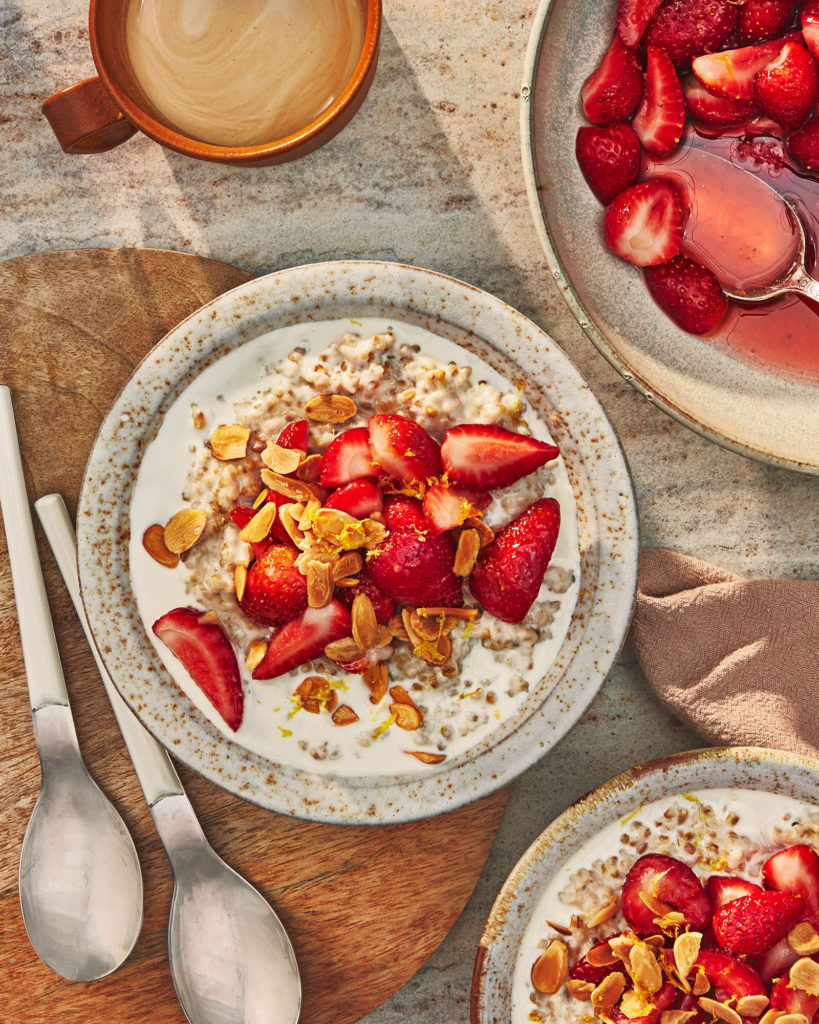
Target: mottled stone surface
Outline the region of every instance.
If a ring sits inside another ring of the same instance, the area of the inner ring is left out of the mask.
[[[817,480],[758,464],[709,444],[650,406],[624,383],[587,342],[549,279],[530,220],[520,163],[519,94],[525,48],[534,7],[520,0],[497,0],[484,4],[430,0],[386,0],[381,64],[370,95],[352,124],[328,146],[296,164],[246,172],[190,161],[137,136],[112,153],[94,157],[63,156],[39,110],[40,101],[56,90],[92,73],[83,0],[0,0],[0,257],[66,247],[134,245],[194,251],[259,272],[323,259],[375,257],[412,263],[447,272],[490,290],[530,316],[556,338],[585,375],[619,431],[632,469],[640,507],[643,544],[672,546],[749,575],[817,576]],[[366,1018],[367,1024],[424,1020],[426,1024],[464,1024],[468,1019],[468,990],[477,939],[495,894],[511,867],[535,835],[572,800],[626,766],[697,744],[697,737],[657,706],[628,648],[603,691],[571,735],[515,785],[506,818],[483,877],[458,925],[422,971],[386,1004]]]

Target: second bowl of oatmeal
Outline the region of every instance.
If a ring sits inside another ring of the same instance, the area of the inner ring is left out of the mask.
[[[601,683],[627,628],[636,571],[636,527],[628,473],[609,424],[567,360],[533,324],[484,293],[431,272],[384,264],[346,263],[297,268],[250,283],[216,300],[168,335],[140,365],[104,424],[89,463],[78,519],[81,576],[88,615],[112,677],[147,726],[183,760],[233,791],[288,814],[343,822],[403,820],[439,812],[489,792],[526,768],[573,723]],[[509,591],[505,559],[488,557],[509,525],[526,532],[539,568],[522,604]]]

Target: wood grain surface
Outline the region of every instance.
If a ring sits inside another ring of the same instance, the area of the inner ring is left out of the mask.
[[[441,942],[462,909],[481,872],[503,814],[506,790],[448,815],[411,824],[379,827],[330,826],[289,819],[250,805],[178,765],[186,789],[215,850],[271,900],[292,937],[303,975],[303,1024],[344,1024],[358,1020],[406,982]],[[84,466],[99,423],[138,361],[171,327],[206,301],[250,278],[241,270],[195,256],[157,250],[90,250],[39,254],[0,264],[0,381],[12,387],[30,500],[54,490],[63,493],[73,515]],[[40,773],[33,738],[4,533],[0,532],[0,679],[3,715],[0,751],[0,1019],[15,1024],[110,1022],[114,1024],[183,1024],[185,1018],[175,996],[167,965],[166,933],[172,876],[82,633],[45,540],[37,526],[42,562],[81,747],[92,775],[119,808],[135,838],[145,879],[145,921],[132,958],[113,976],[92,984],[72,984],[56,976],[36,958],[24,932],[17,893],[17,868],[24,832],[39,789]]]

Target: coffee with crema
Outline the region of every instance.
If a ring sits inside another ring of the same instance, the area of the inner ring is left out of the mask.
[[[331,105],[349,83],[362,52],[365,29],[364,0],[131,0],[127,13],[126,46],[135,77],[164,122],[186,136],[220,146],[246,146],[279,140],[307,126]]]

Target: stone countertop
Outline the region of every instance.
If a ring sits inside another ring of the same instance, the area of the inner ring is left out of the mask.
[[[0,0],[0,141],[0,259],[51,249],[97,246],[142,246],[193,251],[261,273],[307,262],[355,257],[395,260],[449,273],[497,294],[552,334],[588,380],[620,434],[634,477],[644,546],[669,546],[752,576],[817,576],[817,481],[763,465],[711,445],[658,411],[622,381],[583,335],[550,278],[531,222],[520,160],[519,101],[523,59],[535,6],[522,0],[493,0],[485,5],[437,0],[386,0],[380,64],[370,95],[352,123],[329,145],[299,162],[276,168],[243,170],[196,162],[163,150],[139,134],[109,155],[78,157],[63,155],[38,109],[44,97],[94,72],[87,39],[87,4],[81,0]],[[701,744],[654,700],[628,646],[602,691],[571,735],[514,785],[506,817],[481,880],[458,924],[426,965],[400,992],[366,1018],[366,1024],[396,1024],[415,1019],[430,1024],[467,1024],[471,971],[481,928],[502,881],[531,841],[569,802],[632,764]]]

